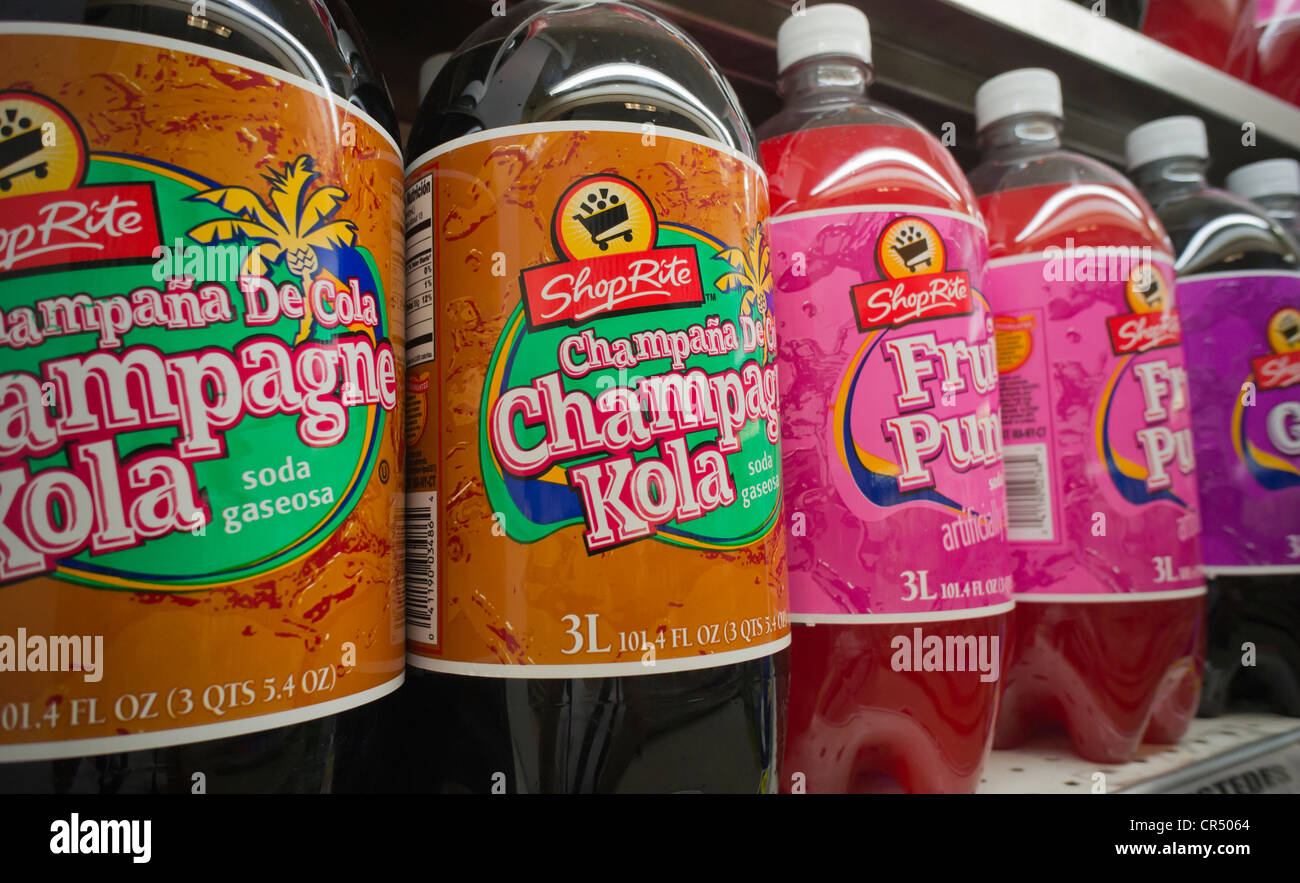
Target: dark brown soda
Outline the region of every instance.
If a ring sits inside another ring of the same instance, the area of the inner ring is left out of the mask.
[[[774,656],[702,670],[607,678],[492,678],[433,673],[410,666],[400,698],[402,786],[412,790],[442,793],[709,792],[775,791],[787,650]],[[701,134],[753,155],[753,138],[728,85],[687,38],[660,18],[630,4],[535,2],[515,6],[471,35],[444,67],[425,98],[408,142],[407,156],[412,159],[458,136],[521,123],[576,120],[646,123]],[[549,88],[578,73],[603,67],[599,92],[579,104],[557,104]],[[637,98],[660,72],[681,84],[682,108]]]
[[[385,759],[371,750],[380,736],[380,720],[395,699],[392,695],[359,708],[293,725],[219,739],[151,749],[34,762],[0,763],[0,793],[188,793],[196,788],[195,772],[201,772],[206,793],[369,791],[386,780]],[[326,85],[336,94],[367,112],[396,140],[400,137],[387,89],[368,61],[366,42],[342,0],[329,0],[324,5],[306,0],[242,0],[238,4],[206,0],[202,6],[207,26],[198,25],[190,4],[139,2],[55,3],[47,0],[3,0],[0,4],[0,21],[65,22],[151,34],[235,54]],[[276,23],[279,29],[255,25],[258,16]]]

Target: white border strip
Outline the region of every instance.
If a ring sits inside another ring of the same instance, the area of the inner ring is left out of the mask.
[[[1300,273],[1280,270],[1246,270],[1234,272],[1218,272],[1180,276],[1177,280],[1179,284],[1190,282],[1220,279],[1225,278],[1243,278],[1274,277],[1295,279],[1300,280]]]
[[[1160,591],[1145,591],[1118,593],[1070,594],[1046,593],[1016,593],[1016,603],[1116,603],[1172,600],[1199,597],[1206,594],[1207,589],[1205,585],[1191,589]]]
[[[83,25],[36,22],[0,22],[0,34],[69,36],[123,43],[132,43],[182,52],[237,66],[295,86],[319,97],[327,95],[334,105],[359,118],[377,131],[394,149],[401,164],[402,149],[382,125],[362,109],[339,96],[326,84],[316,83],[279,68],[236,54],[185,41],[129,30]]]
[[[646,675],[713,668],[752,660],[772,655],[789,646],[791,639],[788,633],[784,638],[754,647],[719,653],[675,659],[657,659],[652,666],[641,661],[620,663],[558,665],[552,664],[517,664],[471,663],[437,659],[411,654],[407,656],[408,666],[434,672],[481,677],[528,679],[612,677]]]
[[[404,671],[384,684],[351,695],[286,711],[254,716],[234,721],[170,729],[138,734],[0,746],[0,773],[4,773],[2,763],[47,760],[168,747],[258,732],[301,723],[343,712],[361,706],[393,692],[403,684],[405,676]]]
[[[774,224],[803,219],[848,214],[873,213],[895,213],[909,215],[925,215],[940,216],[959,220],[986,231],[986,227],[981,218],[953,210],[923,206],[896,204],[861,204],[817,209],[772,215],[769,221]]]
[[[1204,571],[1208,577],[1239,575],[1279,575],[1300,574],[1300,565],[1218,566],[1213,567],[1206,564]]]
[[[985,607],[954,610],[891,614],[791,614],[791,622],[805,625],[830,624],[853,624],[860,625],[883,624],[901,624],[985,618],[1009,612],[1014,609],[1015,601],[1011,601],[1000,604]]]
[[[1038,252],[1030,254],[993,259],[988,262],[988,268],[990,269],[1027,263],[1044,262],[1058,258],[1065,259],[1067,255],[1065,249],[1061,247],[1061,255],[1049,257],[1046,252]],[[1152,250],[1152,259],[1170,265],[1171,270],[1175,262],[1174,256],[1161,252]],[[1145,246],[1099,246],[1102,248],[1120,248],[1127,249],[1136,247],[1141,248]],[[1098,246],[1076,246],[1074,256],[1077,260],[1077,252],[1079,248],[1087,247],[1095,250]],[[1184,281],[1184,277],[1178,277],[1178,282]]]
[[[455,138],[429,150],[407,163],[405,175],[409,176],[420,166],[445,153],[479,142],[521,135],[536,135],[561,132],[611,132],[629,134],[644,134],[643,124],[606,121],[552,121],[519,124],[488,129]],[[655,126],[655,136],[685,141],[713,149],[726,154],[746,164],[756,171],[765,184],[767,176],[761,165],[748,155],[712,138],[666,126]]]

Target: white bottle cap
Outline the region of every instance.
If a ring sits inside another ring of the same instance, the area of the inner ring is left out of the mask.
[[[444,65],[450,59],[452,52],[443,52],[432,55],[423,62],[419,70],[418,79],[419,99],[422,103],[424,97]]]
[[[1200,118],[1191,116],[1174,116],[1153,121],[1137,127],[1128,134],[1126,141],[1127,164],[1129,169],[1134,169],[1153,161],[1175,157],[1190,156],[1205,159],[1209,156],[1207,135],[1204,123]]]
[[[1227,188],[1233,193],[1245,199],[1251,200],[1269,196],[1300,196],[1300,162],[1290,159],[1274,159],[1256,162],[1239,168],[1228,175],[1226,179]]]
[[[866,15],[857,8],[844,4],[830,3],[807,8],[800,14],[791,15],[778,29],[777,40],[778,74],[798,62],[817,55],[845,55],[860,59],[868,64],[872,62],[870,29]]]
[[[1063,105],[1060,80],[1054,72],[1040,68],[1025,68],[1004,73],[988,80],[978,89],[975,98],[975,113],[978,130],[998,120],[1025,113],[1046,113],[1063,120]]]

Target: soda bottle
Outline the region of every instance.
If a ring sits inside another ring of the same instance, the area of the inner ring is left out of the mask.
[[[1248,81],[1254,74],[1257,62],[1257,43],[1255,35],[1255,0],[1149,0],[1147,12],[1142,25],[1142,32],[1160,42],[1217,69]]]
[[[409,512],[426,523],[408,534],[408,631],[412,676],[404,695],[408,782],[418,789],[440,792],[772,791],[776,787],[780,655],[789,642],[766,195],[750,129],[731,89],[699,47],[658,15],[624,3],[530,2],[486,23],[464,42],[435,79],[411,133],[408,164]]]
[[[1011,566],[1006,543],[992,317],[983,296],[987,243],[973,193],[948,151],[912,119],[867,97],[872,77],[870,30],[865,15],[846,4],[822,4],[786,20],[777,33],[781,111],[758,129],[774,205],[772,236],[784,422],[783,437],[793,629],[788,734],[781,787],[795,792],[973,792],[990,745],[1009,615]]]
[[[109,792],[321,791],[365,786],[379,700],[403,683],[405,634],[399,547],[402,498],[402,160],[387,91],[367,63],[364,41],[341,5],[274,1],[253,4],[133,2],[0,5],[0,358],[0,395],[7,413],[0,443],[0,791]]]
[[[1195,449],[1204,519],[1203,545],[1208,582],[1208,652],[1201,714],[1211,716],[1223,713],[1231,696],[1292,715],[1300,714],[1300,463],[1300,384],[1296,384],[1300,355],[1300,248],[1279,223],[1253,204],[1207,184],[1208,149],[1204,124],[1196,117],[1172,117],[1145,124],[1129,134],[1127,146],[1130,174],[1154,207],[1173,240],[1192,401]]]
[[[989,299],[996,313],[1009,531],[1016,568],[1015,649],[1005,679],[996,746],[1015,748],[1040,728],[1064,726],[1080,756],[1103,764],[1130,760],[1150,723],[1159,741],[1176,741],[1196,712],[1205,591],[1197,537],[1198,521],[1183,354],[1179,336],[1170,241],[1150,208],[1129,182],[1099,161],[1062,149],[1063,110],[1060,80],[1048,69],[1022,69],[991,78],[977,92],[975,105],[983,161],[970,173],[990,235]]]
[[[1228,175],[1225,182],[1227,189],[1236,196],[1253,202],[1300,241],[1300,163],[1292,159],[1273,159],[1256,162],[1239,168]]]

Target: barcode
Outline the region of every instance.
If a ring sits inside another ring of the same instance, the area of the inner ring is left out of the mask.
[[[408,639],[437,644],[437,525],[436,494],[432,493],[407,494],[404,526],[406,590],[406,631]]]
[[[1007,536],[1011,542],[1054,541],[1053,509],[1051,494],[1047,446],[1043,444],[1024,444],[1004,447],[1004,462],[1007,505]]]

